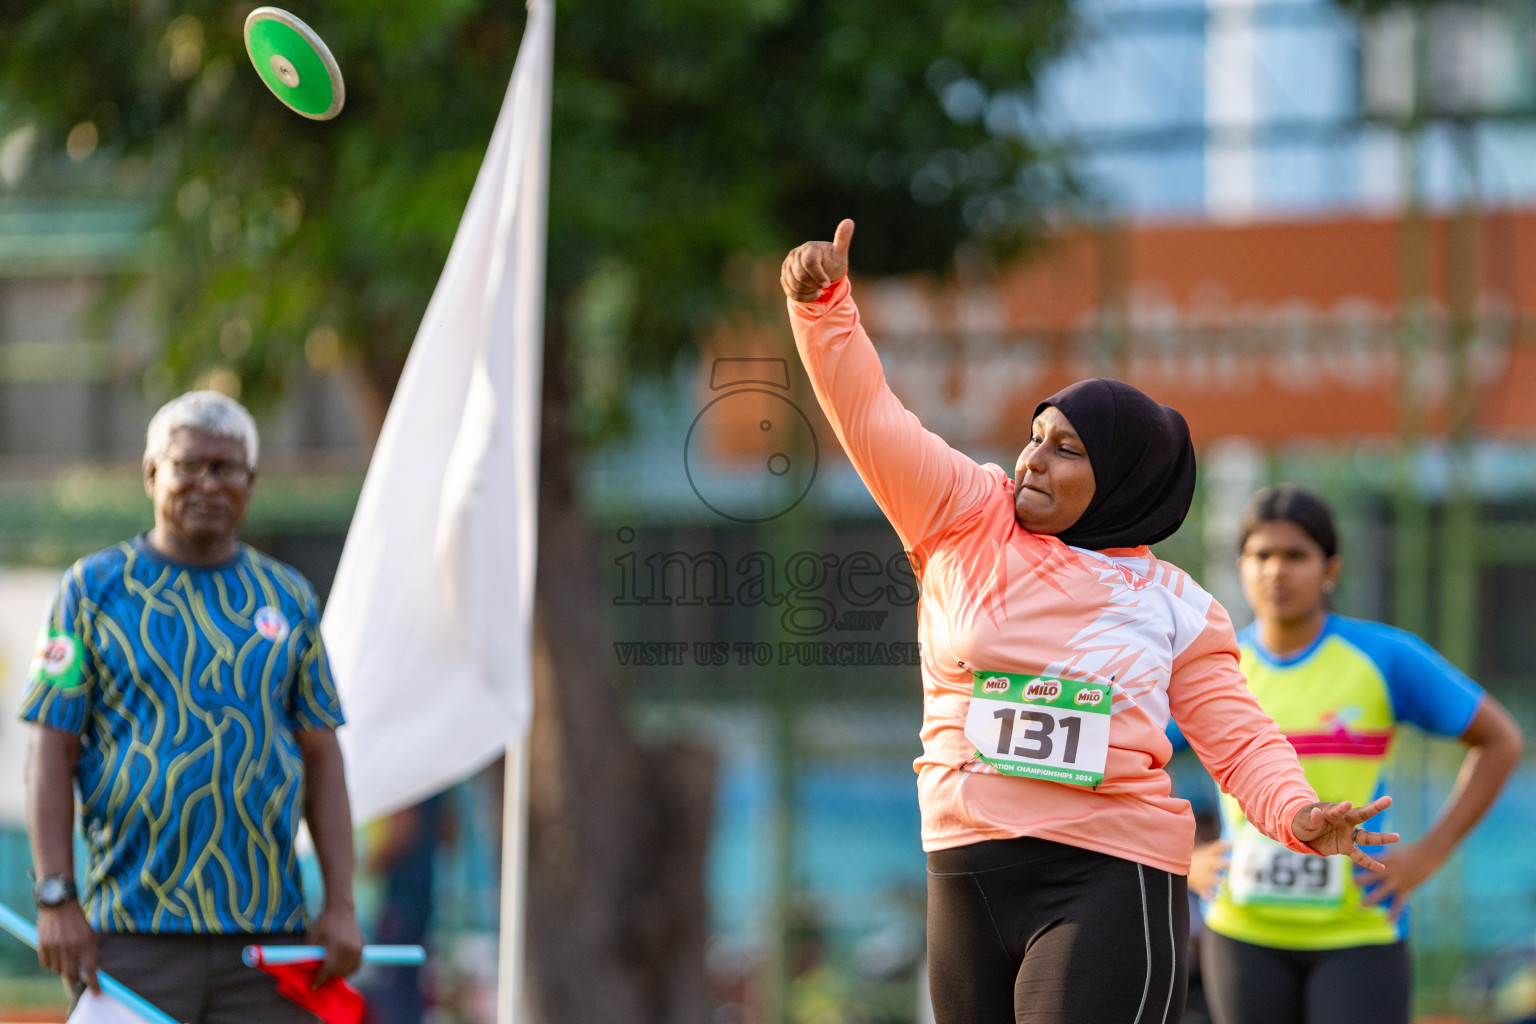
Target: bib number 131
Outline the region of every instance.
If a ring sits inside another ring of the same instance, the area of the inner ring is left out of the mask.
[[[1017,674],[975,672],[972,698],[966,721],[966,736],[976,748],[976,756],[1003,774],[1031,777],[1077,785],[1096,786],[1102,782],[1108,747],[1111,696],[1108,686]]]

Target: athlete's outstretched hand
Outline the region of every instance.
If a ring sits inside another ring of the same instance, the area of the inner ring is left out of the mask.
[[[1360,866],[1376,872],[1384,871],[1384,865],[1364,852],[1358,844],[1381,845],[1396,843],[1400,838],[1398,834],[1363,831],[1356,832],[1357,826],[1389,807],[1393,800],[1388,796],[1384,796],[1364,806],[1355,809],[1350,802],[1334,803],[1323,802],[1308,804],[1298,811],[1291,825],[1295,836],[1319,854],[1326,855],[1344,854]]]
[[[846,273],[848,266],[848,253],[855,226],[852,220],[844,219],[838,225],[832,242],[813,241],[804,243],[790,252],[784,261],[781,270],[781,284],[787,297],[796,301],[807,302],[815,299],[819,292],[842,278]]]

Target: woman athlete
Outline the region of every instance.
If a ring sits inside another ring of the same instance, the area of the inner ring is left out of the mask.
[[[1382,774],[1395,728],[1404,721],[1435,734],[1459,737],[1469,748],[1457,784],[1438,819],[1423,837],[1384,856],[1384,874],[1360,877],[1339,860],[1304,860],[1258,835],[1229,798],[1221,801],[1227,841],[1197,850],[1190,885],[1209,898],[1201,957],[1203,982],[1216,1024],[1407,1024],[1410,1013],[1410,975],[1404,912],[1407,895],[1435,872],[1492,803],[1520,756],[1523,736],[1503,707],[1419,639],[1392,627],[1337,616],[1328,607],[1341,565],[1329,506],[1310,492],[1287,486],[1262,490],[1250,503],[1242,519],[1239,564],[1243,588],[1257,621],[1238,635],[1249,689],[1296,749],[1310,784],[1324,798],[1362,802],[1384,789]]]
[[[1157,560],[1146,547],[1178,529],[1192,498],[1196,467],[1184,418],[1123,382],[1083,381],[1040,403],[1012,480],[997,465],[980,466],[925,430],[888,389],[874,347],[862,328],[845,273],[854,223],[844,220],[831,243],[807,242],[788,255],[780,273],[799,352],[822,408],[853,464],[913,558],[922,584],[919,617],[924,695],[923,753],[916,763],[929,882],[928,939],[930,987],[937,1024],[1075,1023],[1166,1024],[1179,1020],[1186,990],[1187,879],[1194,824],[1187,802],[1172,797],[1164,767],[1172,752],[1163,730],[1172,712],[1209,770],[1264,835],[1301,854],[1347,854],[1365,869],[1381,865],[1356,844],[1393,843],[1395,835],[1361,831],[1360,825],[1391,801],[1318,803],[1292,749],[1245,688],[1231,624],[1222,608],[1177,568]]]

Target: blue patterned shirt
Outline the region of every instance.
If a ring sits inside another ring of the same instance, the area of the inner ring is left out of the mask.
[[[316,600],[309,582],[293,568],[243,546],[232,561],[217,567],[190,567],[160,556],[142,536],[79,560],[60,580],[22,704],[22,719],[80,735],[83,747],[76,775],[89,859],[82,899],[91,924],[100,932],[223,934],[302,931],[307,924],[294,842],[304,803],[303,765],[295,730],[337,728],[344,720],[320,634]]]

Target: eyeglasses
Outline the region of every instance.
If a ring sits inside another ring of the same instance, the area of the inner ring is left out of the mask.
[[[252,471],[243,461],[223,460],[183,459],[166,456],[165,460],[178,478],[185,480],[197,480],[209,474],[219,483],[237,485],[248,483],[252,477]]]

